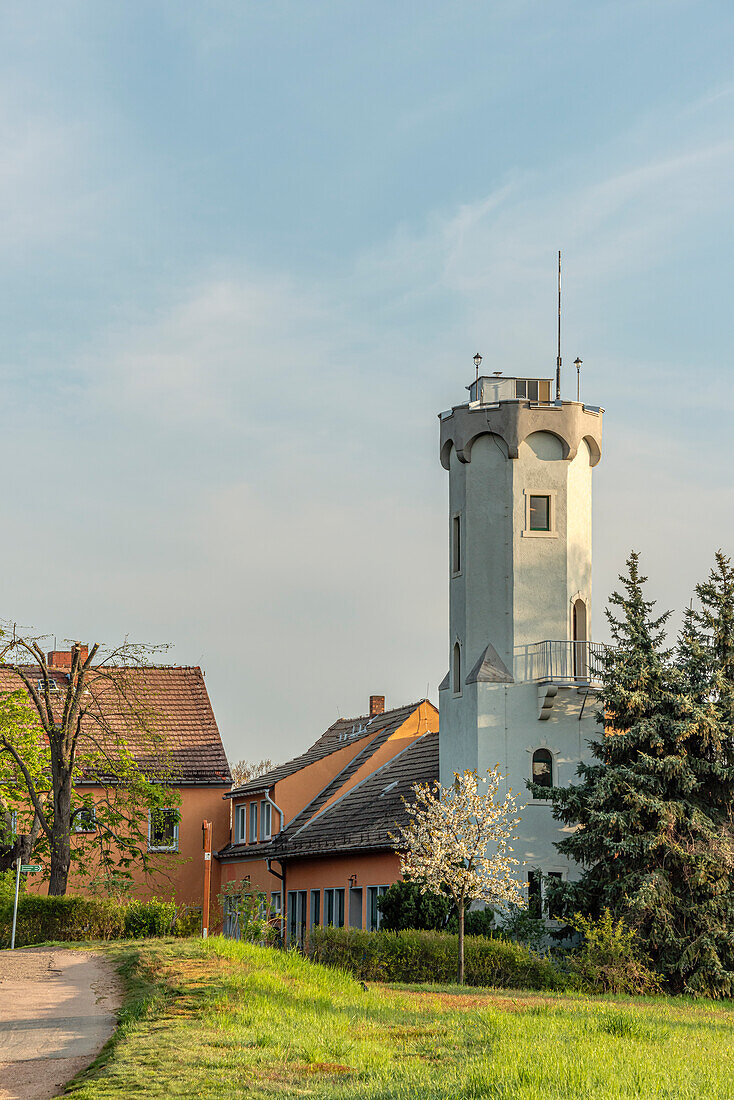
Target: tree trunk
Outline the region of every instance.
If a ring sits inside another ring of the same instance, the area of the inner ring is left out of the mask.
[[[50,875],[48,891],[48,895],[66,895],[67,885],[70,861],[70,842],[68,830],[59,836],[55,829],[51,841],[50,864]]]
[[[465,904],[463,900],[458,904],[458,984],[464,985],[464,924]]]
[[[54,816],[50,841],[50,876],[48,892],[49,896],[66,894],[70,862],[70,829],[71,807],[71,773],[67,770],[54,790]]]

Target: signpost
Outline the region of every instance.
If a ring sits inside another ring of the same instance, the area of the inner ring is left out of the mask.
[[[20,879],[21,872],[26,873],[37,873],[42,871],[42,865],[22,864],[21,860],[19,857],[16,861],[17,865],[15,895],[13,915],[11,941],[11,951],[15,946],[15,942]]]

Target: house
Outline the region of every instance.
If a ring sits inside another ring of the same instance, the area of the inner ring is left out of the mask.
[[[280,912],[289,943],[302,939],[307,927],[319,923],[366,927],[375,926],[375,896],[400,877],[399,864],[389,837],[402,808],[400,795],[407,792],[414,781],[438,777],[437,739],[438,711],[428,700],[386,711],[383,696],[371,696],[369,714],[358,718],[337,720],[304,754],[231,791],[226,797],[232,800],[233,840],[217,852],[222,884],[235,881],[266,893],[275,911]],[[434,735],[428,747],[417,748]]]
[[[375,931],[381,926],[377,901],[389,886],[401,878],[400,865],[393,838],[398,826],[409,822],[403,800],[412,801],[414,783],[433,783],[439,776],[439,736],[437,731],[414,737],[399,753],[339,795],[303,824],[276,839],[274,846],[283,871],[287,900],[287,942],[303,945],[308,929],[319,924],[355,927]]]
[[[161,744],[161,757],[151,757],[151,742],[136,735],[135,729],[127,728],[123,736],[140,769],[154,775],[163,759],[172,796],[170,810],[147,824],[147,848],[154,867],[149,875],[133,863],[129,869],[133,879],[133,896],[173,898],[181,905],[199,908],[203,903],[204,863],[202,845],[202,821],[211,821],[214,848],[226,845],[230,835],[229,804],[221,796],[231,788],[231,773],[200,667],[145,667],[126,669],[135,679],[136,690],[143,697]],[[47,665],[52,703],[63,698],[71,667],[71,651],[55,651],[48,654]],[[92,802],[99,802],[106,790],[92,775],[76,783],[78,791],[90,794]],[[118,703],[112,693],[97,692],[97,704],[108,711],[107,720],[119,723]],[[0,691],[15,691],[23,683],[9,665],[0,666]],[[70,891],[85,893],[93,875],[70,877]],[[25,665],[21,667],[31,681],[39,681],[43,675],[39,666]],[[219,888],[217,865],[213,865],[211,880],[211,902],[215,903]],[[95,832],[93,813],[78,827],[77,832]],[[46,892],[42,876],[29,878],[29,889]],[[87,646],[80,649],[86,660]]]

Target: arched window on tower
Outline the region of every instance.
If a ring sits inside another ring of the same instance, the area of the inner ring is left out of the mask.
[[[553,762],[552,753],[546,748],[539,748],[534,751],[532,758],[532,781],[541,786],[549,788],[553,786]]]
[[[462,689],[461,676],[461,647],[458,641],[454,645],[453,650],[452,673],[452,689],[454,694],[461,694]]]

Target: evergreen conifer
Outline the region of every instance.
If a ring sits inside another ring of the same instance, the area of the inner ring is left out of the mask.
[[[720,995],[734,994],[734,923],[732,919],[732,858],[728,755],[731,748],[731,729],[724,731],[725,714],[731,717],[734,681],[721,671],[734,666],[721,658],[734,634],[734,579],[730,572],[701,587],[702,612],[688,614],[676,655],[665,649],[665,626],[669,613],[654,617],[654,603],[646,599],[636,552],[627,561],[627,575],[620,578],[624,590],[612,594],[607,612],[613,641],[603,660],[598,719],[603,733],[590,745],[595,761],[578,765],[579,783],[566,788],[531,787],[534,796],[552,798],[554,817],[575,829],[556,846],[582,867],[581,880],[562,886],[559,900],[568,916],[577,911],[597,917],[607,908],[635,928],[644,947],[673,989]]]

